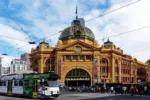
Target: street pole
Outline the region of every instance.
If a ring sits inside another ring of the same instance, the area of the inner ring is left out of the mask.
[[[2,74],[2,58],[4,57],[0,57],[0,77]]]
[[[50,59],[50,73],[51,71],[51,57]]]

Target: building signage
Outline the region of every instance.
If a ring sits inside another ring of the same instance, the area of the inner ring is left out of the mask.
[[[58,58],[58,74],[61,80],[61,60],[62,59]]]
[[[94,78],[97,79],[98,79],[98,59],[96,58],[94,58]]]

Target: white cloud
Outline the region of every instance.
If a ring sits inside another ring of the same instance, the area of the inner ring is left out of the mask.
[[[96,24],[96,26],[101,25],[101,26],[95,28],[99,28],[99,33],[95,33],[95,37],[97,37],[97,39],[101,39],[98,37],[109,36],[125,32],[138,28],[150,25],[150,21],[147,19],[150,18],[150,14],[148,13],[147,13],[150,9],[149,2],[150,4],[150,1],[146,0],[144,0],[137,3],[112,13],[105,16],[92,21],[87,23],[87,26],[94,30],[97,30],[93,28]],[[124,52],[133,56],[144,62],[149,59],[150,55],[150,53],[148,50],[150,50],[150,47],[148,47],[147,46],[150,42],[149,38],[150,36],[149,31],[150,33],[150,28],[145,29],[122,35],[123,36],[114,37],[110,39],[113,42],[119,46],[124,49]],[[124,3],[122,0],[115,1],[111,0],[113,1],[112,5],[113,4],[111,8],[106,11],[106,12],[115,9],[124,5]],[[133,2],[130,0],[129,1],[125,3],[126,4]],[[143,48],[147,47],[147,51]],[[143,46],[144,44],[148,44],[147,45]],[[143,49],[145,50],[143,52],[142,48]],[[99,12],[95,12],[95,14],[97,13]],[[92,10],[91,13],[93,13]],[[98,20],[100,21],[97,21]]]
[[[11,63],[12,59],[16,59],[14,58],[16,57],[8,56],[1,55],[2,59],[2,67],[10,67],[11,65]]]
[[[89,0],[89,2],[85,1],[75,0],[49,0],[45,1],[41,0],[33,0],[35,1],[28,0],[24,1],[18,0],[11,0],[9,3],[9,8],[13,10],[17,9],[15,5],[21,5],[21,8],[19,12],[12,16],[19,16],[32,25],[28,26],[22,26],[26,28],[25,29],[30,31],[30,35],[35,37],[40,38],[47,36],[60,31],[68,26],[70,26],[71,22],[75,17],[75,7],[77,3],[78,5],[79,11],[79,17],[84,17],[86,21],[87,20],[100,15],[104,13],[112,10],[122,6],[129,3],[136,1],[134,0],[110,0],[109,2],[110,4],[110,8],[106,9],[107,8],[102,8],[101,5],[105,5],[108,1],[106,0]],[[145,26],[150,25],[150,15],[148,12],[150,9],[150,5],[149,7],[150,1],[148,0],[141,0],[141,1],[132,5],[114,12],[99,18],[93,20],[86,23],[86,26],[90,28],[94,33],[97,41],[98,39],[101,45],[102,45],[102,41],[100,40],[101,38],[125,32],[141,27]],[[148,48],[147,45],[150,44],[149,36],[150,29],[148,28],[146,29],[145,29],[130,33],[120,36],[111,38],[109,39],[117,45],[115,46],[120,46],[124,51],[124,52],[133,56],[144,62],[150,57],[150,53],[148,51],[150,47]],[[8,31],[4,31],[3,34],[7,32],[12,36],[18,38],[22,37],[22,38],[26,40],[29,37],[21,32],[16,31],[16,29],[10,28],[16,26],[13,24],[8,26],[10,26],[11,27],[5,26],[1,27],[2,30],[6,29]],[[17,41],[13,41],[13,42],[7,39],[4,40],[8,42],[16,47],[24,45],[22,41],[18,46],[14,45],[18,42]],[[51,37],[53,42],[53,46],[55,45],[58,39],[59,35],[59,34],[56,35]],[[22,48],[23,51],[30,51],[29,49],[33,46],[30,46],[26,48]],[[146,47],[148,49],[144,51],[144,53],[142,49]],[[13,34],[11,33],[15,33],[15,35]]]
[[[10,45],[14,46],[15,48],[19,48],[23,51],[25,51],[26,52],[27,50],[28,52],[31,47],[28,43],[29,40],[27,35],[19,31],[15,30],[12,28],[8,26],[0,24],[0,35],[8,37],[11,37],[9,38],[1,37],[1,41],[2,40],[6,42]],[[14,50],[5,50],[7,51],[14,52]],[[27,46],[24,48],[22,46],[23,46]],[[23,41],[18,41],[18,40],[22,40]],[[9,39],[12,38],[14,39]],[[24,41],[26,42],[21,42]],[[20,48],[21,46],[22,48]]]

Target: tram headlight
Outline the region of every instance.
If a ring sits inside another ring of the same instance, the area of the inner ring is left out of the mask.
[[[44,90],[47,90],[47,88],[44,88]]]

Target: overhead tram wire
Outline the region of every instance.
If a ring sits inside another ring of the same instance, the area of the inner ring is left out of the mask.
[[[100,17],[102,17],[108,14],[116,11],[129,6],[138,2],[142,0],[138,0],[136,1],[135,1],[131,3],[118,8],[110,11],[101,15],[98,16],[85,21],[85,23]],[[61,32],[62,31],[64,30],[62,30],[60,31],[48,36],[44,36],[46,37],[39,39],[42,40],[45,38],[48,38],[49,37],[57,34]]]
[[[150,24],[149,26],[146,26],[132,30],[125,32],[114,35],[107,37],[105,37],[99,40],[107,39],[113,37],[118,36],[129,33],[133,32],[147,28],[150,28]],[[27,46],[28,45],[30,45],[28,44],[26,45],[25,45],[21,47],[17,48],[19,51],[19,49]],[[14,51],[10,51],[9,53],[13,52]],[[57,33],[53,34],[54,35]],[[43,38],[42,37],[42,39],[43,39]],[[15,50],[16,50],[17,49],[15,49]]]
[[[85,21],[86,22],[88,22],[92,20],[96,19],[100,17],[102,17],[108,14],[116,11],[122,9],[131,5],[139,2],[139,1],[143,1],[142,0],[139,0],[135,1],[126,5],[123,6],[110,11],[105,13],[98,16]]]
[[[1,37],[7,38],[11,39],[23,42],[29,42],[24,40],[14,38],[1,35],[0,36]]]
[[[142,0],[139,0],[135,1],[131,3],[125,5],[115,9],[105,13],[98,16],[85,21],[85,23],[98,18],[101,17],[102,17],[108,14],[112,13],[116,11],[124,8],[139,2],[139,1],[143,1]],[[51,35],[52,36],[58,34],[60,31],[56,33]],[[47,38],[51,36],[46,36],[48,37],[44,37]],[[63,31],[62,29],[61,31]]]
[[[136,1],[135,1],[131,3],[118,8],[110,11],[101,15],[90,19],[84,22],[88,22],[97,18],[102,17],[108,14],[116,11],[129,6],[138,2],[142,0],[138,0]],[[64,31],[62,30],[60,31],[59,31],[51,35],[52,36],[57,34],[61,32],[62,31]],[[45,37],[38,40],[37,41],[42,40],[45,38],[46,38],[50,37],[48,36]],[[25,45],[21,47],[19,47],[19,49],[28,45],[30,45],[31,44],[27,44],[27,45]],[[15,50],[16,50],[16,49],[15,48]],[[35,41],[35,42],[36,42],[36,41]]]
[[[23,33],[25,33],[24,29],[13,19],[15,18],[12,18],[10,14],[9,14],[5,8],[3,10],[5,11],[8,16],[9,18],[10,16],[10,19],[14,21],[19,28],[20,28]],[[35,44],[35,43],[31,38],[29,35],[30,34],[25,34],[27,35],[28,35],[28,36],[31,41],[32,42],[27,42],[30,44]]]
[[[112,37],[115,37],[121,35],[134,32],[140,30],[147,28],[150,28],[150,25],[142,27],[136,29],[125,32],[114,35],[106,37],[105,37],[99,40],[108,39]]]
[[[27,44],[25,45],[24,45],[20,47],[14,49],[8,52],[9,53],[14,52],[12,51],[18,50],[31,44]],[[57,32],[51,35],[52,36],[57,34],[61,32],[60,30],[59,32]],[[42,38],[34,42],[37,42],[44,39],[46,37]],[[3,55],[8,55],[6,53]]]

